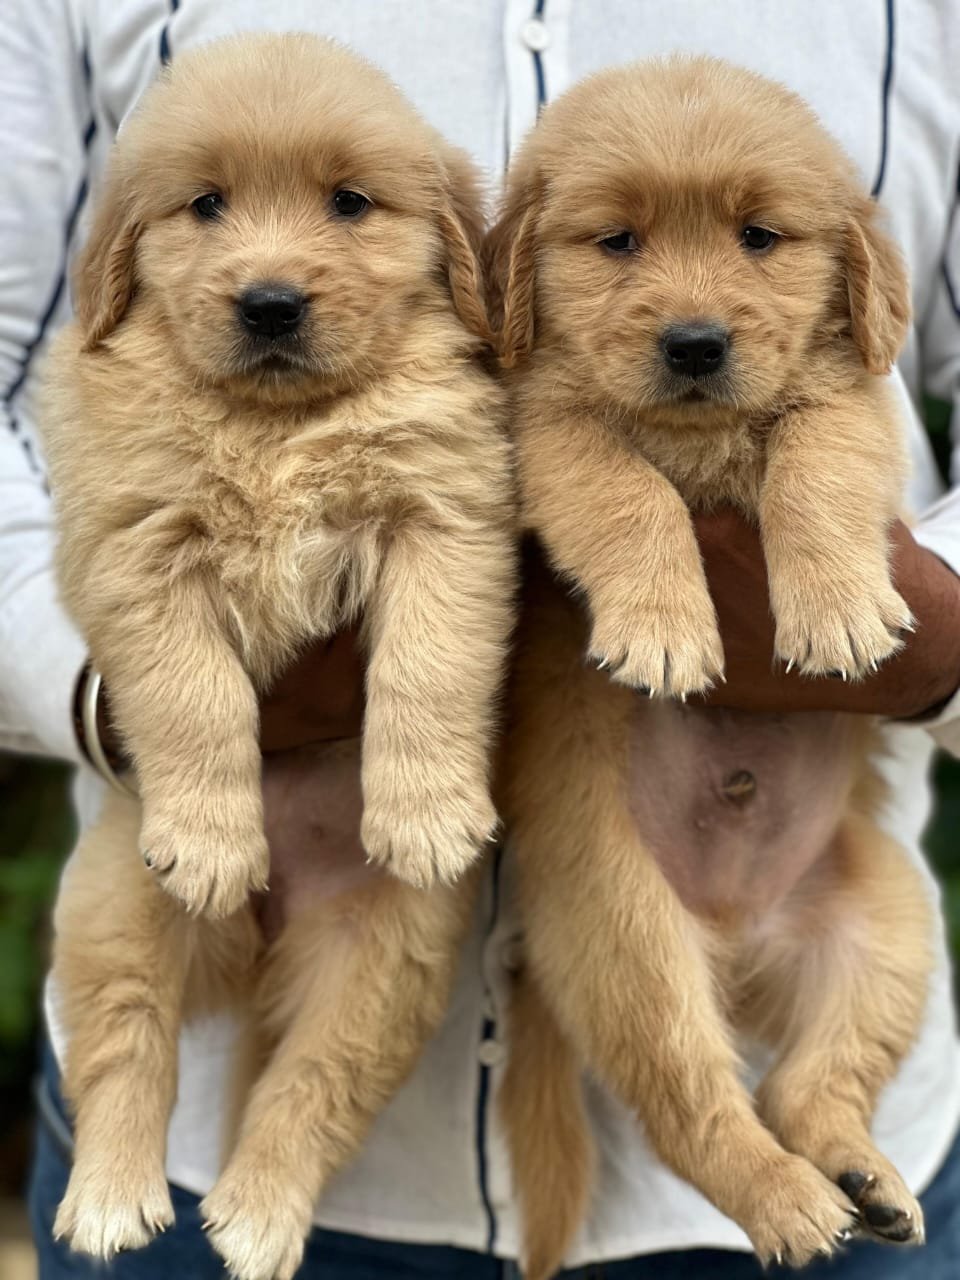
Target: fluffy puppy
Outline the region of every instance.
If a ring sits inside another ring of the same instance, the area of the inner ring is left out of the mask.
[[[880,830],[870,722],[842,716],[746,716],[681,705],[722,675],[723,650],[690,515],[729,502],[759,525],[767,561],[778,657],[808,673],[860,678],[897,649],[911,616],[891,583],[886,546],[904,471],[901,429],[886,378],[907,329],[905,270],[849,163],[802,102],[779,86],[712,60],[679,60],[613,70],[586,81],[549,108],[512,167],[504,215],[487,242],[505,363],[512,373],[522,513],[556,573],[582,593],[589,622],[544,567],[534,567],[521,635],[504,776],[504,812],[519,861],[529,963],[518,984],[513,1060],[503,1095],[527,1226],[528,1275],[543,1278],[558,1265],[589,1191],[589,1149],[575,1088],[580,1065],[589,1066],[637,1112],[658,1155],[745,1229],[761,1259],[800,1265],[845,1241],[854,1222],[890,1241],[922,1240],[921,1209],[869,1135],[875,1101],[914,1038],[925,1002],[931,955],[928,898],[904,851]],[[768,1044],[774,1064],[753,1100],[738,1077],[735,1030]],[[530,1089],[545,1044],[547,1080]],[[551,1132],[564,1154],[549,1158]]]
[[[72,861],[58,906],[55,970],[69,1042],[64,1085],[76,1119],[76,1162],[56,1227],[76,1248],[103,1256],[142,1244],[172,1217],[163,1171],[181,1014],[235,1000],[256,1003],[264,1057],[228,1166],[203,1206],[213,1242],[235,1275],[251,1280],[293,1276],[322,1184],[351,1155],[442,1015],[473,879],[453,888],[495,825],[487,779],[494,704],[511,617],[513,565],[509,448],[501,430],[501,395],[481,362],[487,327],[477,279],[481,219],[472,171],[376,70],[339,48],[306,35],[231,40],[179,60],[151,90],[121,136],[77,280],[78,319],[59,340],[51,363],[45,434],[60,528],[59,569],[64,597],[104,678],[136,768],[140,803],[113,794]],[[262,957],[246,895],[266,882],[256,698],[301,646],[362,615],[369,650],[368,703],[362,750],[363,843],[370,859],[391,870],[352,892],[303,901],[268,955]]]

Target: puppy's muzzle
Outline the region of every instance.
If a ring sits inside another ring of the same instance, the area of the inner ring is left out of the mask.
[[[290,286],[274,283],[265,283],[252,286],[244,291],[236,303],[241,326],[252,336],[268,340],[273,340],[294,334],[300,325],[306,310],[307,300],[304,294]]]
[[[683,324],[670,326],[662,334],[660,346],[667,368],[676,375],[694,379],[703,378],[723,370],[730,342],[729,332],[717,324]]]

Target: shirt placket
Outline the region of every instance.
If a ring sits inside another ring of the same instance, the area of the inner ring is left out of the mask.
[[[540,109],[557,93],[557,83],[565,81],[567,16],[570,0],[506,0],[503,37],[507,90],[507,145],[508,157],[515,153],[524,136],[535,123]]]

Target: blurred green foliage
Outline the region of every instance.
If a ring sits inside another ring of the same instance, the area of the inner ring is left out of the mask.
[[[31,1054],[36,1022],[37,999],[47,954],[46,939],[51,907],[62,862],[74,836],[74,823],[68,799],[69,768],[64,764],[0,755],[0,813],[4,814],[0,850],[0,1090],[18,1078]]]

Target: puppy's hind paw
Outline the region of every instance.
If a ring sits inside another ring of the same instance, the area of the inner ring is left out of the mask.
[[[123,1179],[107,1169],[86,1172],[79,1164],[74,1169],[54,1224],[54,1239],[64,1239],[73,1250],[107,1262],[120,1252],[142,1248],[174,1222],[174,1213],[167,1183],[161,1169],[152,1176],[131,1174]]]
[[[295,1207],[300,1197],[293,1194],[288,1198],[279,1195],[262,1173],[248,1179],[228,1169],[201,1204],[205,1230],[212,1246],[223,1260],[231,1276],[238,1280],[292,1280],[302,1261],[305,1238],[310,1226],[309,1208]]]
[[[898,1175],[869,1174],[857,1169],[848,1171],[839,1177],[838,1184],[858,1208],[865,1232],[884,1242],[901,1245],[922,1245],[925,1241],[925,1228],[922,1208]]]
[[[756,1196],[750,1221],[743,1223],[763,1266],[774,1264],[802,1267],[819,1257],[830,1257],[839,1250],[857,1233],[859,1225],[855,1208],[847,1196],[808,1162],[799,1157],[788,1156],[772,1171],[770,1178],[758,1179]]]

